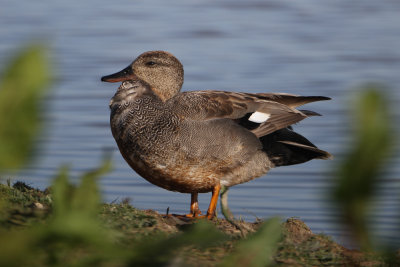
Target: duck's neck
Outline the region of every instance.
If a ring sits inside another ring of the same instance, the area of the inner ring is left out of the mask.
[[[139,100],[145,97],[150,98],[157,102],[161,102],[161,99],[151,90],[149,85],[139,80],[133,80],[129,81],[124,81],[118,89],[113,97],[110,102],[110,108],[113,109],[127,107],[141,101]]]
[[[172,91],[172,89],[169,90],[168,91],[163,88],[165,90],[161,90],[156,87],[153,87],[152,90],[161,100],[162,102],[166,102],[169,99],[176,95],[180,90],[179,91],[180,87],[177,91],[177,89],[173,89],[175,91]]]
[[[164,102],[171,98],[180,92],[181,88],[183,84],[183,80],[182,76],[178,75],[175,77],[168,77],[168,79],[157,79],[148,84],[151,86],[151,90]]]
[[[129,135],[134,136],[138,134],[138,131],[147,125],[154,123],[154,121],[163,112],[164,104],[161,100],[150,88],[147,84],[140,81],[124,81],[115,94],[110,103],[111,114],[110,115],[110,122],[112,133],[114,137],[119,145],[123,142],[122,145],[126,141],[131,142],[125,137],[129,132]]]

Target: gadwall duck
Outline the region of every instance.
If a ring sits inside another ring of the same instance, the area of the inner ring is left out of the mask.
[[[162,51],[150,51],[142,54],[130,65],[121,71],[101,78],[104,82],[123,82],[110,102],[111,116],[111,130],[122,155],[129,165],[140,175],[153,184],[168,190],[191,194],[190,213],[186,217],[206,217],[210,219],[214,216],[221,184],[228,187],[255,179],[275,167],[302,163],[314,159],[327,159],[331,157],[329,153],[319,149],[304,137],[292,130],[291,125],[317,113],[305,110],[297,110],[296,107],[311,102],[331,99],[323,96],[301,96],[278,93],[242,93],[219,91],[200,91],[180,92],[183,82],[183,67],[179,60],[169,53]],[[206,216],[202,216],[198,205],[198,193],[213,192]]]

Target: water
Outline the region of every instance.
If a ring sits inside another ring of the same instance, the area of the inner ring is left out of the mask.
[[[307,95],[323,95],[332,97],[333,101],[310,104],[307,108],[321,113],[325,117],[314,117],[301,122],[295,129],[321,148],[335,155],[334,161],[313,161],[305,164],[275,169],[266,176],[232,188],[229,197],[230,207],[236,215],[250,220],[278,215],[284,218],[295,216],[305,221],[314,231],[333,235],[337,241],[345,243],[346,232],[334,222],[338,215],[327,197],[332,180],[331,174],[349,142],[348,108],[359,84],[368,81],[381,82],[388,85],[393,105],[400,101],[400,22],[398,1],[318,1],[314,0],[284,1],[177,1],[120,1],[116,3],[100,0],[95,4],[79,1],[3,1],[0,11],[0,61],[2,66],[21,45],[30,40],[46,41],[51,49],[56,80],[49,98],[46,119],[46,132],[39,140],[39,159],[16,176],[36,187],[44,188],[49,185],[60,164],[71,165],[71,174],[76,179],[82,172],[98,166],[104,149],[113,149],[114,170],[100,181],[105,202],[129,197],[135,207],[164,211],[169,207],[174,214],[188,212],[189,195],[166,191],[150,184],[132,171],[120,156],[110,132],[108,103],[118,85],[101,83],[99,77],[122,69],[141,53],[150,50],[166,50],[176,55],[185,67],[184,90],[212,89],[254,92],[283,92]],[[399,157],[394,157],[380,189],[380,194],[375,200],[371,219],[377,236],[385,241],[400,244],[392,232],[397,227],[395,214],[398,210],[399,174]],[[200,207],[205,210],[209,200],[209,194],[201,194]],[[394,113],[396,120],[394,125],[400,121],[397,109]]]

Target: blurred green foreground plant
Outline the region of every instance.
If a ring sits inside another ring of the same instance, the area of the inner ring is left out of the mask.
[[[394,131],[391,127],[391,122],[388,110],[389,105],[382,92],[382,86],[374,85],[368,85],[364,89],[360,97],[356,101],[353,112],[354,116],[352,122],[354,128],[354,132],[350,149],[338,169],[336,187],[334,191],[334,198],[341,208],[344,221],[349,227],[356,243],[364,250],[370,250],[374,247],[367,224],[367,212],[370,205],[370,201],[375,194],[382,177],[383,169],[388,160],[388,157],[394,146]]]
[[[26,161],[32,153],[34,145],[33,141],[39,132],[41,124],[40,108],[39,104],[43,97],[50,83],[50,67],[46,59],[45,48],[39,45],[32,45],[22,50],[12,62],[9,67],[4,70],[1,78],[0,89],[0,170],[20,168]]]

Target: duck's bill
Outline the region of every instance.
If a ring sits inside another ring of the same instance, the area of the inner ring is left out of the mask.
[[[128,66],[128,67],[116,73],[110,75],[104,76],[101,79],[101,81],[106,82],[118,82],[135,79],[136,77],[133,73],[131,66]]]

